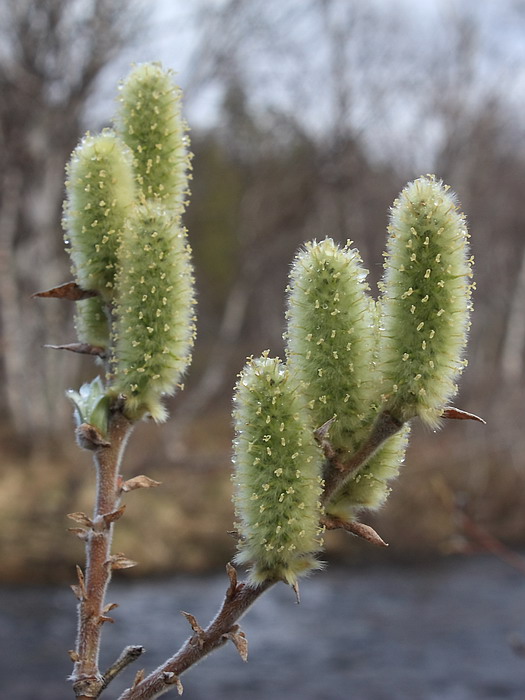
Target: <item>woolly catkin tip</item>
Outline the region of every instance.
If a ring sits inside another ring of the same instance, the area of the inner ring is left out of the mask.
[[[466,344],[471,306],[471,291],[472,261],[469,255],[468,236],[464,215],[457,209],[455,195],[433,176],[426,176],[408,184],[392,207],[383,283],[381,348],[379,359],[383,374],[383,392],[387,409],[401,421],[417,416],[432,427],[436,427],[443,409],[457,390],[456,382],[464,364],[463,355]]]
[[[85,290],[96,290],[106,299],[112,298],[117,262],[117,254],[125,221],[132,206],[135,194],[132,170],[132,156],[128,149],[113,132],[107,130],[96,136],[86,135],[74,151],[67,167],[66,198],[64,205],[63,224],[66,242],[73,264],[75,276],[79,285]]]
[[[318,242],[309,243],[296,255],[291,272],[287,316],[288,324],[286,333],[288,366],[301,382],[301,389],[310,408],[310,424],[314,430],[335,416],[337,417],[330,430],[330,440],[335,448],[350,450],[356,447],[355,437],[369,411],[375,387],[374,356],[377,336],[376,321],[371,300],[367,294],[366,273],[358,252],[348,244],[341,249],[331,238]]]
[[[180,211],[184,208],[188,192],[188,176],[191,158],[189,147],[188,127],[181,114],[182,91],[174,84],[172,71],[165,71],[159,63],[147,63],[136,66],[121,86],[116,123],[116,129],[133,153],[136,181],[143,198],[160,201],[166,206]]]
[[[117,279],[117,301],[114,346],[112,391],[126,396],[126,412],[131,419],[138,419],[147,413],[160,422],[166,419],[167,414],[161,398],[175,392],[191,360],[191,351],[195,337],[193,279],[189,248],[185,232],[178,217],[171,215],[158,205],[148,204],[137,208],[134,216],[129,220],[120,251],[120,267]]]
[[[271,579],[281,579],[293,585],[299,577],[321,566],[314,556],[321,546],[319,525],[321,484],[320,480],[321,454],[307,425],[296,385],[281,362],[264,354],[261,358],[249,361],[239,378],[234,395],[234,419],[236,434],[234,445],[234,472],[236,513],[239,520],[238,527],[241,538],[236,562],[252,564],[251,579],[255,582]]]

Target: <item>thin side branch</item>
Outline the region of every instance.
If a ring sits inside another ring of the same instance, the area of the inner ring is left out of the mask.
[[[133,646],[128,646],[124,649],[119,657],[115,661],[106,671],[103,675],[102,682],[101,691],[105,689],[114,678],[130,664],[139,658],[145,651],[144,647],[137,645]]]
[[[342,455],[338,454],[335,459],[326,459],[323,477],[325,484],[322,500],[323,504],[328,503],[337,491],[351,475],[360,470],[384,443],[388,439],[397,433],[404,425],[387,411],[383,411],[378,416],[367,439],[355,453],[346,458]]]
[[[233,641],[242,658],[246,659],[247,651],[246,640],[238,627],[237,622],[257,599],[277,582],[272,580],[256,585],[245,583],[237,583],[229,564],[228,571],[230,582],[222,607],[207,628],[202,629],[192,615],[185,614],[195,632],[184,644],[178,652],[148,676],[127,690],[120,696],[119,700],[153,700],[171,689],[175,679],[211,652],[225,644],[229,640]]]

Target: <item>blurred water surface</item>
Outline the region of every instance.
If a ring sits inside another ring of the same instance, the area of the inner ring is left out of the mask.
[[[525,697],[525,660],[511,651],[510,638],[525,633],[525,577],[492,557],[454,558],[423,566],[386,566],[345,570],[333,569],[302,583],[302,605],[296,605],[291,590],[282,585],[267,593],[248,614],[242,624],[250,643],[249,663],[244,665],[231,645],[221,649],[183,677],[185,700],[268,700],[418,700],[474,700],[503,698],[521,700]],[[67,588],[5,587],[0,590],[0,697],[13,700],[68,700],[74,696],[64,679],[71,667],[65,650],[74,646],[75,600]],[[113,612],[117,624],[105,626],[104,665],[109,664],[127,644],[143,644],[148,651],[139,663],[150,670],[176,649],[189,632],[180,610],[192,612],[203,625],[213,614],[228,584],[223,574],[206,578],[178,577],[167,580],[112,584],[108,601],[118,601],[120,607]],[[104,697],[115,698],[130,682],[139,665],[114,682]]]

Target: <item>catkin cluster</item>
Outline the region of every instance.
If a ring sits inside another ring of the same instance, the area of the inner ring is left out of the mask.
[[[187,127],[181,115],[181,91],[173,82],[173,75],[158,64],[144,64],[135,68],[121,86],[114,130],[106,130],[97,135],[87,135],[75,150],[67,167],[66,197],[63,220],[67,245],[72,260],[75,280],[81,289],[97,294],[77,302],[75,325],[79,341],[94,346],[104,354],[107,369],[106,392],[109,397],[119,395],[123,397],[128,418],[135,420],[146,414],[163,421],[167,415],[161,399],[175,391],[190,361],[195,332],[193,279],[190,250],[181,218],[186,202],[190,161]]]
[[[293,261],[288,292],[285,364],[267,354],[249,362],[239,377],[234,396],[234,480],[239,539],[237,561],[251,564],[252,582],[281,579],[295,586],[298,577],[321,566],[316,558],[321,546],[320,522],[323,515],[352,520],[363,508],[377,508],[384,502],[405,455],[411,419],[417,416],[434,428],[456,389],[456,381],[465,363],[463,356],[469,325],[472,267],[464,216],[458,211],[454,195],[431,175],[409,183],[392,206],[384,274],[377,302],[371,296],[359,252],[328,239],[306,244]],[[114,129],[85,137],[73,153],[67,169],[67,193],[63,221],[77,286],[89,294],[77,302],[76,327],[79,340],[106,363],[106,383],[99,378],[70,394],[79,420],[105,433],[111,401],[119,396],[131,421],[150,414],[157,422],[166,418],[162,397],[174,393],[189,363],[195,333],[193,277],[190,250],[181,217],[186,204],[190,166],[186,125],[181,116],[181,92],[158,63],[136,67],[121,86]],[[333,479],[335,469],[344,477]]]
[[[266,357],[249,363],[238,383],[234,412],[237,435],[234,450],[236,497],[240,536],[238,561],[253,562],[254,579],[279,578],[289,581],[317,566],[313,541],[300,569],[290,551],[297,552],[301,542],[291,524],[283,535],[285,519],[300,512],[296,503],[290,500],[296,510],[280,515],[283,473],[291,476],[294,490],[299,486],[293,477],[295,466],[307,484],[343,465],[362,449],[387,416],[397,432],[387,434],[324,500],[325,514],[350,521],[363,509],[376,509],[384,503],[405,456],[411,419],[417,416],[434,427],[456,389],[455,381],[463,366],[463,354],[469,325],[471,261],[469,257],[465,219],[457,209],[453,194],[431,175],[408,184],[392,208],[384,275],[378,302],[371,298],[359,253],[348,245],[341,247],[331,239],[306,244],[293,261],[288,292],[286,343],[287,368]],[[301,500],[300,518],[310,523],[311,538],[320,515],[318,502]],[[280,444],[275,426],[285,434],[295,430],[297,447],[291,460],[288,441]],[[312,438],[315,434],[325,446],[324,458],[312,459]],[[302,465],[310,467],[307,478]],[[266,439],[271,452],[265,451]],[[292,543],[294,549],[282,545]]]

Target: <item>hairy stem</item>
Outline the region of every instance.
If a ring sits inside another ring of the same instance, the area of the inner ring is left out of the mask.
[[[326,461],[323,476],[325,484],[322,500],[323,504],[327,504],[349,476],[361,469],[383,444],[386,440],[396,434],[404,424],[393,416],[387,411],[383,411],[378,416],[368,437],[358,450],[346,458],[342,455],[336,455],[331,459],[330,455]]]
[[[108,620],[105,614],[105,594],[112,574],[111,548],[113,521],[117,519],[117,511],[120,497],[118,479],[122,455],[133,425],[119,412],[115,412],[110,419],[107,443],[97,447],[94,454],[94,459],[97,475],[97,492],[92,525],[86,535],[86,563],[85,580],[79,577],[80,585],[77,589],[79,604],[78,632],[76,647],[76,661],[71,679],[76,696],[82,700],[98,697],[104,683],[98,664],[101,633],[103,623]]]
[[[186,641],[178,652],[143,680],[128,689],[120,696],[119,700],[151,700],[160,696],[170,690],[178,680],[180,675],[202,659],[211,652],[223,645],[238,631],[237,622],[247,610],[263,593],[277,582],[273,580],[268,580],[258,585],[232,582],[221,608],[206,629],[201,629],[193,622],[194,634]]]

